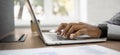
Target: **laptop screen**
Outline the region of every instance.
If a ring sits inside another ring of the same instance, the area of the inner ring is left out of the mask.
[[[27,0],[27,7],[29,11],[32,18],[32,20],[35,24],[37,31],[41,39],[43,35],[42,36],[42,32],[38,23],[40,22],[38,22],[33,9],[32,10],[32,6],[29,0]]]

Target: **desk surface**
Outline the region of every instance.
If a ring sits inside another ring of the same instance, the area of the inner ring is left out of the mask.
[[[24,41],[26,42],[21,42],[7,43],[0,43],[0,50],[4,50],[9,49],[9,50],[14,49],[26,49],[37,48],[50,47],[64,47],[73,46],[77,46],[90,45],[96,45],[94,44],[99,45],[106,47],[116,50],[120,51],[120,42],[118,41],[110,41],[108,40],[107,42],[97,43],[88,43],[84,44],[86,43],[82,44],[78,44],[70,45],[66,45],[52,46],[45,46],[45,44],[40,40],[39,36],[35,35],[32,34],[30,28],[23,28],[25,29],[20,28],[19,29],[15,29],[15,32],[18,34],[27,33],[28,35],[26,40]]]

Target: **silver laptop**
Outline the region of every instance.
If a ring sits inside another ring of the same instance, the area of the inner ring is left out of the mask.
[[[48,45],[54,45],[67,44],[72,44],[83,43],[96,42],[102,42],[107,40],[107,36],[104,38],[89,38],[89,36],[87,35],[81,35],[75,39],[74,40],[66,39],[63,38],[55,33],[46,32],[48,33],[46,33],[41,31],[40,27],[38,23],[35,15],[29,0],[27,0],[27,5],[29,6],[27,6],[32,17],[32,19],[36,25],[40,38],[41,39],[42,39],[45,44]]]

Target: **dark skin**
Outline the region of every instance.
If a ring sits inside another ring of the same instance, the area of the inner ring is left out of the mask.
[[[99,38],[101,34],[101,30],[96,26],[95,26],[85,23],[79,22],[81,23],[61,23],[57,30],[56,31],[57,34],[65,37],[66,38],[74,39],[76,37],[80,35],[88,35],[94,38]],[[65,31],[62,31],[63,30]]]

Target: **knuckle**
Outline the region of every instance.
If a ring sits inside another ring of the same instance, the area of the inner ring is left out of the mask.
[[[74,29],[77,27],[73,26],[70,28]]]

